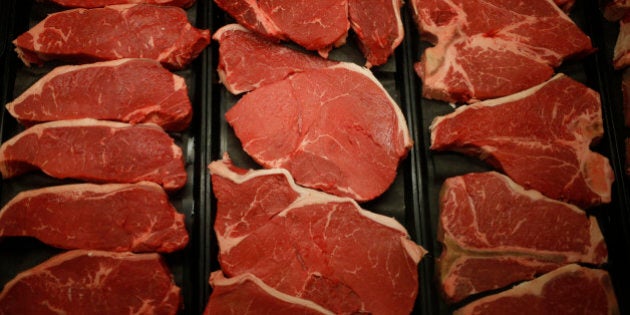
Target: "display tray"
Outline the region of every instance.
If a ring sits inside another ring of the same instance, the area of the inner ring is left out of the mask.
[[[438,197],[443,181],[448,177],[491,168],[476,159],[453,153],[437,153],[429,150],[429,126],[434,117],[454,110],[449,104],[422,98],[422,84],[412,68],[428,44],[420,41],[417,27],[412,19],[410,4],[405,3],[402,14],[406,38],[386,65],[372,68],[373,72],[404,112],[414,145],[406,159],[401,162],[396,180],[384,194],[375,200],[361,204],[362,208],[393,217],[406,227],[412,239],[429,251],[419,266],[419,293],[413,313],[418,314],[448,314],[462,303],[448,306],[442,299],[437,285],[435,258],[439,257],[441,248],[436,238],[439,210]],[[191,241],[185,250],[165,256],[184,297],[184,314],[201,314],[211,292],[208,279],[211,272],[219,269],[217,244],[212,227],[216,204],[206,166],[227,152],[237,167],[259,168],[243,151],[238,140],[224,118],[224,113],[237,102],[240,97],[232,95],[220,84],[216,70],[218,59],[218,44],[214,41],[188,69],[176,72],[185,78],[188,85],[194,113],[192,126],[186,132],[171,134],[184,152],[189,179],[185,188],[170,197],[177,210],[185,214]],[[571,16],[592,39],[599,51],[582,60],[570,62],[557,69],[601,93],[606,135],[593,149],[609,157],[616,175],[612,202],[591,211],[597,217],[609,247],[610,262],[604,267],[611,272],[616,294],[621,297],[630,295],[630,272],[624,267],[630,265],[630,193],[627,186],[628,178],[623,175],[623,141],[630,133],[623,126],[621,109],[620,73],[613,71],[610,62],[616,36],[616,24],[604,21],[599,14],[592,14],[597,10],[595,1],[578,0]],[[10,0],[0,2],[0,54],[2,61],[0,100],[5,105],[57,64],[51,63],[41,67],[24,67],[13,51],[11,40],[44,18],[46,14],[60,10],[57,6],[32,1]],[[29,238],[5,238],[0,240],[0,287],[19,273],[61,251]],[[233,21],[211,1],[199,1],[187,11],[191,22],[199,28],[209,28],[212,32]],[[33,173],[4,181],[0,185],[1,207],[20,191],[32,188],[61,184],[70,182],[53,179],[41,173]],[[351,34],[346,45],[331,52],[331,59],[363,64],[364,60]],[[1,119],[0,140],[4,142],[24,129],[3,109]],[[630,304],[618,298],[622,314],[630,311]]]

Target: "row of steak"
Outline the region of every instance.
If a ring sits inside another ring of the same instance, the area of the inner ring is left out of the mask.
[[[189,240],[184,218],[173,206],[167,193],[179,190],[188,182],[182,150],[165,130],[185,132],[191,123],[192,109],[185,79],[166,70],[164,66],[175,69],[186,67],[209,43],[209,32],[193,28],[181,8],[140,4],[99,7],[108,3],[100,1],[58,1],[62,5],[100,8],[67,10],[52,14],[14,41],[19,57],[28,65],[55,59],[68,62],[99,62],[88,64],[59,66],[48,73],[7,106],[7,111],[27,128],[0,146],[0,170],[5,185],[12,185],[12,178],[37,170],[56,178],[90,182],[45,187],[21,192],[0,210],[0,237],[33,237],[48,245],[69,250],[19,274],[5,286],[0,296],[0,314],[40,314],[66,312],[74,314],[108,313],[177,314],[182,304],[181,293],[166,263],[159,253],[168,253],[184,249]],[[176,1],[168,4],[189,7],[194,1]]]

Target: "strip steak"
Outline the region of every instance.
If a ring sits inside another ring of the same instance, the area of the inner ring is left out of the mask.
[[[157,61],[146,59],[123,59],[76,66],[62,66],[54,69],[38,81],[12,102],[6,105],[9,113],[23,124],[27,126],[43,122],[68,119],[89,118],[120,121],[134,124],[152,122],[170,131],[181,131],[189,127],[192,116],[192,109],[185,80],[163,68]]]
[[[134,184],[79,184],[56,186],[21,192],[0,210],[0,237],[9,236],[27,236],[34,237],[47,244],[64,249],[90,249],[114,251],[153,252],[172,252],[184,248],[189,240],[184,221],[184,215],[177,212],[169,201],[168,196],[159,185],[149,182]]]

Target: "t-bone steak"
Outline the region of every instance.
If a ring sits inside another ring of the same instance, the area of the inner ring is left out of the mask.
[[[418,291],[418,264],[425,251],[411,240],[405,229],[394,219],[361,209],[354,200],[335,196],[297,186],[287,171],[282,169],[247,171],[234,167],[225,159],[210,164],[213,190],[217,200],[217,214],[214,226],[220,250],[219,260],[222,270],[228,278],[250,273],[261,279],[265,284],[283,293],[313,302],[336,313],[410,314]]]
[[[68,119],[91,118],[136,123],[154,123],[170,131],[181,131],[189,127],[192,116],[192,108],[188,95],[188,91],[184,78],[173,74],[164,68],[156,61],[148,59],[123,59],[76,66],[65,66],[57,67],[38,81],[12,102],[6,105],[9,113],[23,124],[27,126],[43,122]]]
[[[149,182],[134,184],[77,184],[49,187],[21,192],[0,210],[0,237],[13,236],[27,236],[34,237],[47,244],[64,249],[92,249],[114,251],[152,252],[171,252],[184,248],[188,242],[189,238],[184,222],[184,215],[177,212],[170,202],[167,194],[159,185]]]
[[[82,8],[94,8],[120,4],[134,4],[141,3],[157,5],[174,6],[185,8],[191,7],[194,4],[195,0],[47,0],[49,1],[65,7]]]
[[[0,148],[0,170],[4,180],[38,169],[53,177],[60,178],[70,178],[96,182],[108,182],[131,183],[143,181],[151,181],[159,184],[167,190],[177,190],[185,185],[188,176],[184,167],[182,152],[170,136],[157,126],[149,124],[134,125],[89,119],[58,121],[40,124],[27,129],[4,143]]]
[[[351,26],[359,41],[359,46],[363,54],[366,58],[366,67],[370,67],[374,65],[381,65],[387,62],[390,56],[403,40],[404,35],[404,31],[401,19],[400,9],[403,4],[401,0],[348,0],[348,9]]]
[[[452,113],[434,119],[431,125],[431,149],[439,151],[452,150],[479,157],[504,172],[516,182],[528,189],[534,189],[551,198],[569,202],[584,208],[611,201],[611,188],[614,177],[612,169],[607,158],[589,150],[590,143],[603,136],[601,105],[598,93],[562,74],[558,74],[551,80],[522,92],[510,96],[460,107]]]
[[[249,30],[238,24],[228,24],[215,32],[213,38],[220,43],[219,51],[218,72],[221,81],[228,91],[234,94],[238,94],[250,91],[262,86],[279,81],[295,73],[314,68],[324,68],[338,63],[298,51],[281,44],[271,41]]]
[[[167,67],[173,69],[185,68],[210,42],[210,31],[195,29],[189,22],[185,11],[177,7],[133,4],[131,5],[117,5],[92,9],[73,9],[51,14],[27,32],[21,35],[13,42],[19,56],[26,65],[39,64],[55,59],[74,62],[89,62],[127,58],[145,58],[157,60]]]
[[[336,314],[310,301],[285,294],[266,285],[262,280],[251,274],[245,274],[230,278],[226,278],[221,271],[214,271],[210,277],[210,283],[213,289],[211,296],[204,312],[204,315],[215,315],[229,314],[250,315],[260,314],[291,315],[295,314],[308,315],[333,315]]]
[[[423,82],[423,95],[428,98],[454,102],[470,102],[509,95],[542,83],[553,75],[555,67],[559,66],[566,58],[576,57],[593,51],[590,39],[550,0],[535,0],[518,2],[506,0],[455,0],[451,1],[431,0],[412,0],[411,2],[422,37],[436,45],[425,50],[421,60],[415,67]]]
[[[349,27],[347,0],[322,0],[318,1],[302,0],[293,1],[279,0],[260,0],[256,1],[242,0],[215,0],[214,2],[238,21],[238,23],[255,32],[276,40],[290,40],[309,50],[317,50],[322,56],[326,57],[333,46],[338,46],[345,43]]]
[[[471,294],[502,287],[518,281],[527,280],[561,265],[578,262],[600,265],[607,261],[607,248],[595,217],[588,217],[584,211],[572,205],[548,198],[533,190],[526,190],[505,176],[496,172],[484,172],[452,177],[446,180],[441,191],[438,239],[445,245],[440,260],[440,274],[443,290],[450,300],[457,301]]]
[[[613,62],[614,68],[618,70],[627,67],[630,63],[630,15],[626,15],[626,16],[618,22],[620,26],[618,35],[616,43],[614,49],[613,58]]]
[[[55,314],[177,314],[180,309],[181,301],[180,289],[174,282],[171,274],[161,256],[155,253],[143,254],[120,253],[101,251],[75,250],[55,256],[33,268],[19,274],[5,286],[0,296],[0,314],[13,314],[30,315]]]
[[[353,64],[343,63],[329,68],[308,70],[295,74],[284,80],[261,87],[247,94],[226,113],[227,122],[233,127],[245,150],[251,157],[266,168],[286,168],[292,175],[298,184],[341,196],[347,196],[361,201],[370,200],[382,194],[394,180],[399,162],[405,157],[412,144],[404,116],[398,106],[369,70]]]
[[[609,275],[606,271],[598,269],[591,269],[574,264],[571,264],[553,271],[534,280],[520,284],[509,290],[477,300],[455,311],[453,315],[482,314],[492,315],[507,314],[539,314],[543,315],[562,314],[593,314],[610,315],[619,314],[619,310]]]

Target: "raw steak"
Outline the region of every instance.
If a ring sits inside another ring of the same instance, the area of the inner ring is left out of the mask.
[[[626,15],[624,18],[619,21],[620,28],[614,50],[613,60],[613,64],[615,69],[622,69],[630,65],[630,15]]]
[[[144,182],[137,184],[79,184],[50,187],[22,192],[5,205],[0,212],[0,236],[29,236],[34,237],[45,243],[56,247],[68,249],[93,249],[113,251],[152,252],[171,252],[184,248],[189,239],[184,222],[184,215],[177,212],[168,200],[168,196],[160,186],[154,183]]]
[[[188,177],[183,164],[182,151],[162,129],[154,125],[137,125],[88,119],[51,122],[37,125],[26,130],[4,143],[0,148],[0,170],[4,180],[40,168],[44,173],[57,178],[71,178],[99,182],[115,182],[130,183],[144,181],[150,181],[160,184],[167,190],[176,190],[184,186]]]
[[[210,42],[210,31],[195,29],[189,22],[185,11],[180,8],[139,4],[133,5],[117,5],[92,9],[74,9],[52,14],[25,33],[21,35],[13,42],[20,57],[27,66],[33,63],[40,64],[46,61],[56,59],[75,62],[92,62],[102,60],[111,60],[129,57],[138,58],[147,58],[157,60],[168,68],[179,69],[188,65]]]
[[[611,0],[606,3],[603,8],[603,14],[606,19],[610,21],[617,21],[623,18],[627,13],[630,9],[630,1],[626,0]]]
[[[177,314],[181,304],[180,288],[173,282],[172,275],[158,253],[144,254],[119,253],[100,251],[75,250],[58,255],[31,269],[18,274],[13,280],[6,284],[0,296],[0,314],[20,314],[25,315],[62,314]]]
[[[287,315],[300,314],[304,315],[317,314],[324,314],[333,315],[334,313],[310,301],[302,299],[282,293],[267,285],[254,275],[250,274],[245,274],[230,278],[225,278],[224,274],[220,271],[216,271],[211,274],[210,280],[213,290],[208,304],[203,315],[220,314],[238,314],[243,315],[252,314],[264,314]]]
[[[294,50],[286,46],[273,42],[250,31],[238,24],[229,24],[221,28],[214,33],[213,38],[221,44],[219,50],[218,73],[221,81],[228,91],[234,94],[238,94],[250,91],[264,85],[279,81],[295,73],[314,68],[324,68],[338,63]]]
[[[102,7],[110,5],[123,4],[133,4],[142,3],[158,5],[172,6],[176,6],[180,7],[187,8],[193,5],[196,0],[47,0],[49,1],[65,7],[84,8],[93,8]]]
[[[569,12],[575,3],[575,0],[554,0],[555,4],[559,7],[565,12]]]
[[[290,40],[309,50],[317,50],[322,56],[326,57],[333,46],[338,46],[344,43],[349,28],[347,0],[322,0],[318,1],[302,0],[293,1],[279,0],[260,0],[256,1],[240,0],[215,0],[214,2],[238,21],[238,23],[253,31],[276,40]]]
[[[359,41],[359,46],[367,60],[366,67],[381,65],[387,62],[389,57],[403,40],[404,34],[400,13],[400,9],[403,4],[401,0],[348,0],[348,11],[352,28],[357,36]]]
[[[424,97],[453,102],[467,102],[509,95],[529,88],[545,81],[553,75],[555,67],[559,66],[565,59],[588,53],[593,50],[590,40],[551,0],[536,0],[516,2],[507,0],[455,0],[451,1],[429,0],[411,0],[422,37],[437,45],[425,50],[421,61],[415,65],[416,71],[423,81],[423,93]]]
[[[217,214],[214,226],[220,250],[219,260],[224,273],[229,277],[251,273],[273,288],[286,294],[311,301],[335,313],[409,314],[413,307],[418,288],[417,266],[425,251],[410,240],[406,230],[393,219],[363,210],[352,199],[337,197],[297,186],[287,171],[282,169],[247,171],[233,167],[228,159],[210,163],[213,190],[217,200]]]
[[[587,217],[584,211],[572,205],[550,199],[533,190],[526,190],[505,176],[495,172],[468,174],[447,179],[443,186],[440,199],[440,225],[438,239],[443,243],[445,248],[440,259],[441,281],[446,295],[450,300],[457,301],[471,294],[502,287],[517,281],[531,279],[534,275],[546,272],[562,264],[577,262],[601,265],[607,261],[607,248],[595,217]]]
[[[609,275],[606,271],[586,268],[573,264],[558,269],[534,280],[523,283],[507,291],[480,299],[465,306],[455,311],[453,315],[476,314],[590,314],[611,314],[620,314]]]
[[[595,91],[559,73],[551,80],[515,95],[461,107],[451,114],[435,118],[431,125],[431,149],[439,151],[453,150],[479,157],[504,172],[516,182],[528,189],[534,189],[551,198],[570,202],[584,208],[610,201],[613,172],[607,158],[588,149],[591,142],[603,136],[603,124],[599,95]]]
[[[261,87],[244,96],[237,104],[226,113],[227,122],[233,127],[246,152],[266,168],[287,168],[299,185],[322,190],[335,195],[348,196],[361,201],[372,199],[382,194],[393,182],[399,161],[405,157],[412,144],[404,117],[398,106],[369,71],[356,65],[345,63],[323,69],[314,69],[295,74],[285,80]]]
[[[122,59],[85,65],[57,67],[38,81],[21,95],[6,106],[11,115],[27,126],[42,122],[67,119],[90,118],[137,123],[151,122],[159,125],[167,130],[182,131],[190,125],[192,110],[185,81],[180,77],[163,68],[157,61],[146,59]]]

